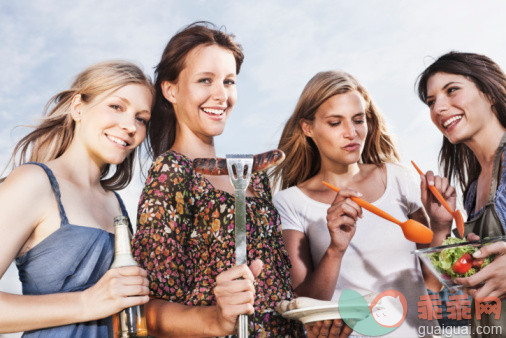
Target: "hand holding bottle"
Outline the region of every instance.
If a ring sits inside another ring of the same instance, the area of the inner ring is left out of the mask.
[[[136,266],[126,266],[128,267],[115,268],[110,270],[94,285],[81,293],[81,298],[85,317],[83,321],[95,320],[110,316],[126,308],[147,303],[149,300],[149,291],[146,271]]]

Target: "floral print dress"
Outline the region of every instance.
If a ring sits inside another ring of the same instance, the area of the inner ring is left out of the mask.
[[[206,178],[193,170],[191,159],[174,151],[167,151],[152,164],[139,204],[138,213],[138,229],[132,241],[134,257],[148,273],[151,296],[190,306],[215,305],[214,290],[217,275],[235,265],[234,196],[226,192],[215,189]],[[280,300],[293,298],[289,277],[290,261],[282,243],[280,217],[272,204],[268,176],[263,172],[252,174],[251,185],[256,197],[246,197],[246,220],[248,265],[255,259],[261,259],[265,265],[256,280],[255,314],[249,317],[249,335],[256,337],[291,337],[302,336],[303,329],[300,323],[284,319],[273,309]]]

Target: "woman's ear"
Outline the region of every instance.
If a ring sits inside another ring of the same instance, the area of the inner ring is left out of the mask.
[[[75,122],[77,122],[81,120],[82,114],[81,110],[83,105],[82,103],[81,96],[80,94],[76,94],[72,99],[71,105],[71,109],[70,113],[72,118]]]
[[[168,81],[163,81],[161,84],[162,93],[165,98],[172,104],[176,103],[176,98],[177,88],[176,84],[173,83]]]
[[[299,123],[302,130],[305,136],[310,137],[312,137],[312,121],[307,120],[305,119],[301,119]]]

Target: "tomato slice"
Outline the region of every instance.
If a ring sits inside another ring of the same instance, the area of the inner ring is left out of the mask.
[[[466,253],[460,257],[454,264],[452,267],[453,271],[460,274],[465,274],[472,266],[473,257],[468,253]]]
[[[479,259],[473,258],[472,265],[472,267],[479,269],[480,269],[484,262],[484,259]]]

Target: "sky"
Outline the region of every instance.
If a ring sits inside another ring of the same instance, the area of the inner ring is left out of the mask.
[[[442,136],[431,122],[427,107],[416,97],[415,84],[418,75],[437,57],[452,50],[486,54],[506,70],[506,41],[504,17],[506,1],[453,1],[437,0],[411,1],[375,0],[335,1],[265,1],[214,0],[206,1],[145,0],[141,2],[106,0],[73,1],[25,0],[12,1],[2,0],[0,4],[0,157],[0,168],[5,168],[13,146],[29,129],[15,126],[34,124],[50,97],[69,86],[76,74],[92,63],[110,59],[126,59],[139,65],[151,76],[165,46],[172,35],[184,26],[198,20],[208,20],[235,34],[244,49],[245,59],[237,81],[238,100],[224,133],[215,140],[218,154],[237,153],[257,153],[276,148],[283,125],[289,117],[304,86],[313,75],[322,70],[339,69],[352,74],[362,82],[384,114],[390,130],[396,137],[404,165],[414,159],[423,170],[437,170],[437,158]],[[139,171],[130,186],[121,192],[130,215],[134,217],[143,179]],[[0,281],[0,290],[20,292],[16,269],[11,267]]]

